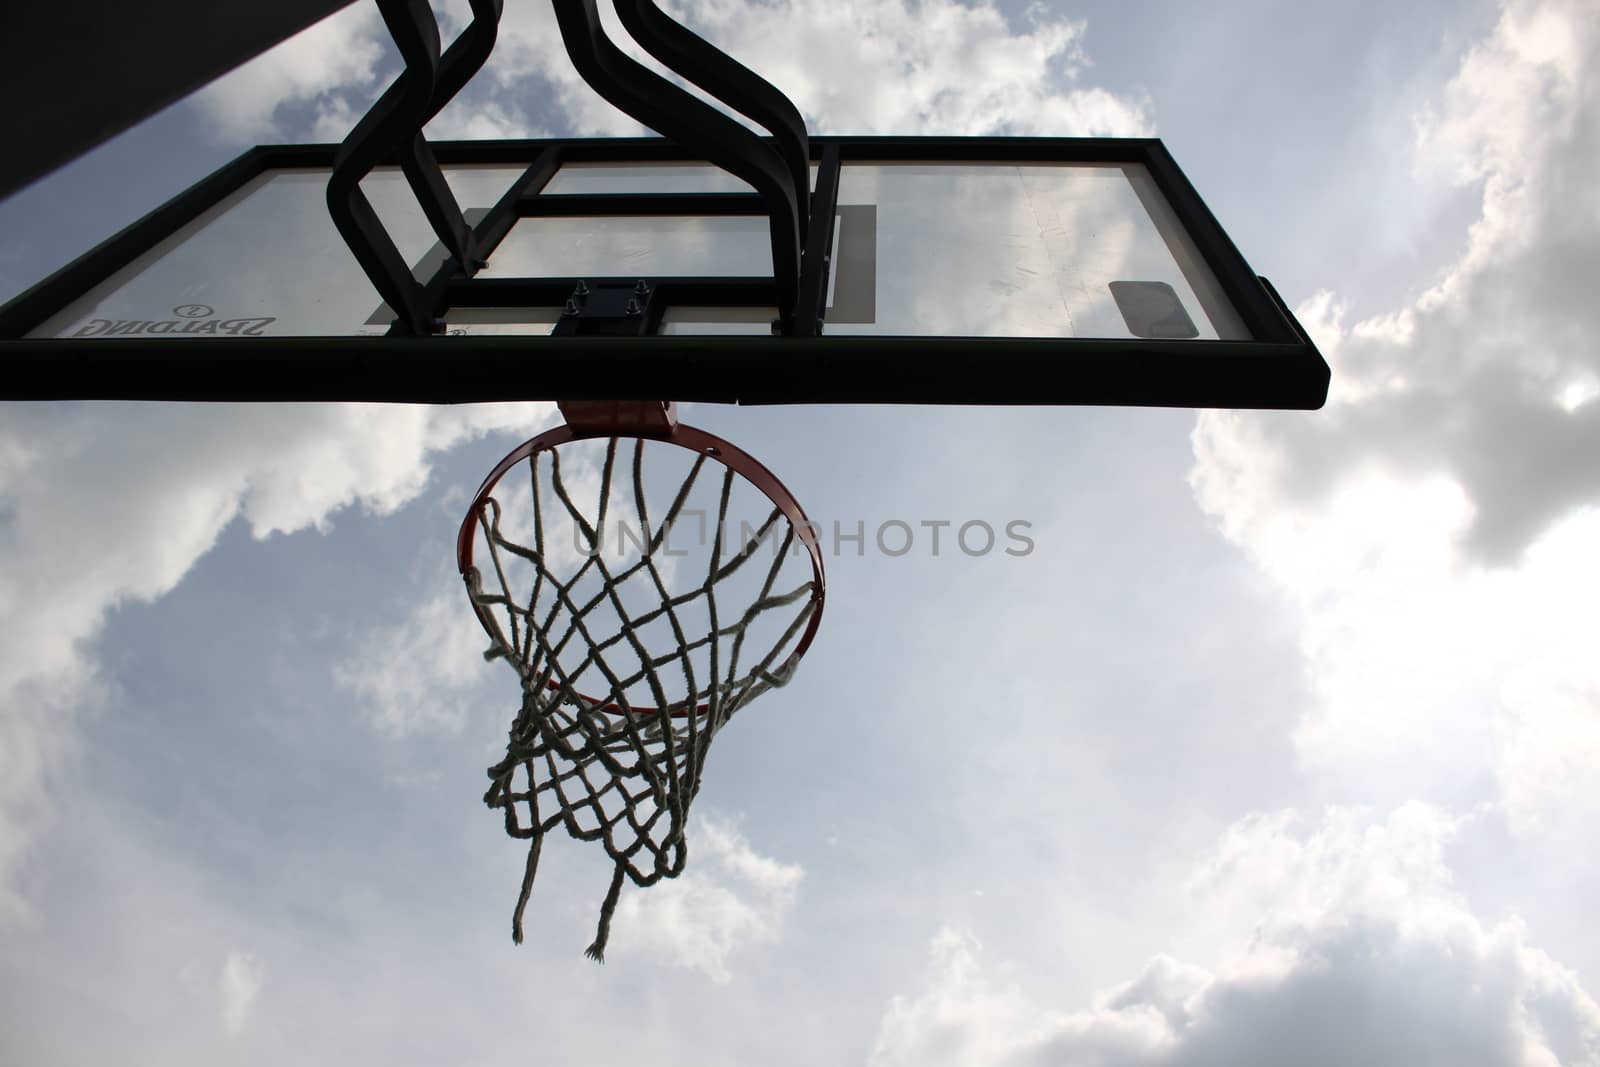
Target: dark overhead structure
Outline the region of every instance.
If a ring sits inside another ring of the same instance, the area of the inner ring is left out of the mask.
[[[0,197],[5,197],[350,3],[346,0],[275,0],[271,3],[249,4],[210,0],[88,0],[66,3],[26,0],[7,6],[4,25],[5,59],[0,65],[0,97],[11,104],[0,112],[0,141],[13,149],[0,154]]]

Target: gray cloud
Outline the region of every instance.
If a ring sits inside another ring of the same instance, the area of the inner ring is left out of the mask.
[[[0,631],[8,635],[0,654],[0,787],[0,920],[24,913],[12,881],[74,746],[73,713],[96,693],[92,640],[115,605],[155,600],[172,590],[233,520],[243,518],[257,538],[322,525],[330,515],[353,504],[379,514],[391,512],[424,490],[433,459],[456,444],[493,432],[535,428],[553,409],[547,405],[505,404],[456,408],[344,405],[286,407],[207,405],[11,405],[0,431],[0,501]]]
[[[1244,905],[1246,922],[1233,927],[1243,946],[1209,971],[1159,955],[1136,978],[1101,995],[1090,1009],[1071,1011],[1043,1006],[1024,988],[991,976],[976,940],[946,929],[934,941],[926,987],[914,996],[896,997],[884,1015],[871,1061],[877,1067],[902,1064],[1096,1065],[1100,1067],[1265,1067],[1276,1064],[1471,1067],[1600,1063],[1600,1007],[1582,990],[1573,974],[1530,945],[1521,922],[1484,923],[1452,892],[1439,852],[1459,824],[1415,805],[1377,822],[1355,811],[1331,811],[1309,829],[1290,813],[1245,819],[1232,828],[1192,882],[1196,915],[1203,922]]]
[[[1592,769],[1600,763],[1600,678],[1581,638],[1600,624],[1592,589],[1600,579],[1591,550],[1600,499],[1600,343],[1600,312],[1586,290],[1600,263],[1600,217],[1585,189],[1600,151],[1600,32],[1585,5],[1564,0],[1508,0],[1495,30],[1464,53],[1457,73],[1419,117],[1416,167],[1478,188],[1482,204],[1457,260],[1436,283],[1396,311],[1354,322],[1338,296],[1325,290],[1301,306],[1303,320],[1323,344],[1335,371],[1329,405],[1317,414],[1203,412],[1195,425],[1192,485],[1202,506],[1296,601],[1305,617],[1302,645],[1320,699],[1299,724],[1298,749],[1307,762],[1365,790],[1475,804],[1496,792],[1522,830],[1532,830],[1539,810],[1592,801]]]
[[[1303,308],[1328,348],[1335,384],[1327,409],[1316,415],[1263,415],[1253,419],[1251,447],[1273,449],[1278,472],[1272,491],[1299,506],[1322,500],[1365,470],[1382,469],[1407,477],[1445,476],[1464,488],[1474,511],[1462,545],[1480,563],[1509,565],[1553,522],[1600,498],[1600,405],[1590,401],[1567,411],[1561,400],[1600,386],[1600,309],[1588,293],[1600,271],[1600,221],[1588,190],[1600,151],[1599,30],[1583,3],[1511,2],[1493,36],[1468,54],[1435,111],[1419,118],[1418,165],[1447,170],[1482,189],[1482,210],[1459,261],[1436,285],[1394,314],[1369,318],[1346,330],[1338,299],[1325,295]],[[1203,448],[1227,451],[1231,462],[1252,462],[1229,445],[1230,423],[1206,416],[1196,432]],[[1217,451],[1204,457],[1196,475],[1204,496]]]
[[[216,136],[227,142],[245,144],[282,140],[303,124],[310,126],[316,139],[340,141],[375,96],[386,57],[395,53],[375,5],[352,4],[202,89],[190,100],[208,119]]]

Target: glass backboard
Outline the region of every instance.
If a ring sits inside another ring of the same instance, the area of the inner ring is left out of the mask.
[[[1139,369],[1138,358],[1206,360],[1252,356],[1264,382],[1293,363],[1302,385],[1285,406],[1312,406],[1321,360],[1273,293],[1250,272],[1156,141],[815,139],[818,152],[838,146],[821,335],[802,340],[819,354],[862,353],[864,374],[884,373],[874,361],[901,343],[925,338],[934,356],[962,348],[974,366],[982,365],[984,339],[1048,346],[1015,351],[1062,361],[1048,375],[1105,377],[1094,362],[1120,352],[1129,374],[1173,375],[1157,365]],[[585,279],[638,280],[682,294],[745,281],[736,299],[672,297],[643,346],[699,337],[722,354],[766,355],[778,310],[759,286],[773,275],[768,223],[751,188],[715,166],[667,156],[660,142],[468,142],[439,148],[443,173],[469,224],[479,223],[541,159],[546,169],[470,281],[479,296],[440,302],[441,338],[548,338],[555,332],[571,288]],[[255,163],[224,188],[189,193],[194,210],[163,230],[144,222],[0,311],[0,337],[101,342],[159,339],[162,344],[348,337],[392,340],[394,317],[328,218],[326,191],[333,156],[314,147],[256,150]],[[418,283],[439,282],[448,259],[398,167],[378,167],[361,186]],[[1152,403],[1171,403],[1152,380]]]

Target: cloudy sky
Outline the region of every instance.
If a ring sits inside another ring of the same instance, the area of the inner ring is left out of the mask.
[[[1600,313],[1585,281],[1600,272],[1600,23],[1582,0],[1013,4],[708,0],[684,5],[687,21],[788,91],[819,133],[1161,135],[1255,268],[1273,278],[1334,366],[1333,392],[1321,413],[843,408],[779,410],[692,407],[685,418],[754,451],[824,520],[1031,522],[1031,554],[832,555],[827,618],[796,681],[753,704],[716,740],[681,879],[623,896],[604,968],[582,958],[609,869],[594,849],[551,839],[520,948],[507,929],[523,854],[478,800],[516,700],[515,679],[479,656],[483,645],[449,556],[465,499],[495,459],[553,417],[541,405],[425,408],[8,405],[0,424],[0,1061],[8,1063],[576,1063],[1163,1064],[1600,1065],[1600,866],[1590,830],[1600,812],[1600,630]],[[359,7],[317,26],[0,206],[0,297],[9,297],[253,143],[341,138],[396,67],[377,15]],[[493,62],[432,132],[476,137],[638,133],[570,74],[545,7],[512,2]]]

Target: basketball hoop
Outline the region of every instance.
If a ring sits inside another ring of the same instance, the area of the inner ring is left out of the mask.
[[[815,531],[792,494],[753,456],[709,433],[677,423],[671,405],[562,405],[570,421],[522,444],[497,465],[479,489],[460,528],[456,555],[475,612],[491,640],[486,657],[508,661],[521,679],[522,703],[510,731],[505,759],[488,769],[487,806],[503,809],[507,834],[530,842],[525,872],[513,919],[513,938],[519,943],[544,834],[560,825],[577,840],[600,841],[615,867],[588,956],[601,961],[624,877],[643,887],[683,872],[686,856],[684,830],[712,739],[738,710],[768,689],[786,684],[816,634],[825,595],[824,567]],[[692,510],[689,502],[708,495],[716,499],[714,527],[701,523],[700,561],[672,532]],[[580,505],[562,476],[562,457],[589,443],[591,463],[577,456],[580,481],[597,489],[592,509]],[[666,475],[678,484],[662,519],[652,523],[647,503]],[[526,464],[530,508],[501,488],[508,473]],[[612,546],[607,525],[630,511],[638,526]],[[731,529],[736,504],[754,504],[765,516]],[[614,486],[619,459],[631,466],[631,485]],[[474,561],[479,547],[488,549],[487,577]],[[731,619],[718,596],[742,601]],[[557,526],[569,527],[572,542],[562,543]]]

